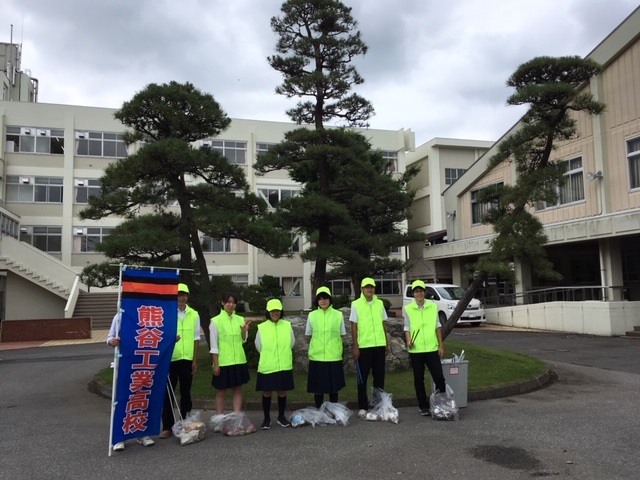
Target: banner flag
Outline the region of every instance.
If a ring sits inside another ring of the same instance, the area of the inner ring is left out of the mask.
[[[177,300],[178,270],[146,270],[126,269],[122,271],[121,290],[120,357],[116,365],[117,371],[115,405],[112,427],[112,444],[138,437],[158,435],[160,431],[163,404],[171,358],[177,335]]]

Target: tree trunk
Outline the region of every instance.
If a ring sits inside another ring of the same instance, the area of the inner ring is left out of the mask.
[[[474,298],[475,294],[482,284],[485,276],[477,272],[474,275],[474,279],[461,300],[459,300],[456,307],[447,321],[442,326],[442,336],[443,340],[451,333],[461,315],[466,309],[472,299]]]

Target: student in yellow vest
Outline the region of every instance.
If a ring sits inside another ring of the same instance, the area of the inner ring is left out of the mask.
[[[192,376],[197,372],[197,354],[200,338],[200,322],[199,313],[187,305],[189,294],[189,287],[181,282],[178,286],[178,300],[177,339],[170,364],[169,375],[169,381],[175,393],[178,382],[180,387],[180,413],[184,419],[192,408],[191,392]],[[172,433],[171,429],[175,422],[168,392],[165,392],[163,412],[163,429],[159,437],[165,439],[170,437]]]
[[[438,308],[434,301],[425,301],[425,283],[421,280],[415,280],[412,284],[412,293],[415,299],[403,308],[404,326],[405,336],[414,376],[414,384],[420,412],[424,416],[429,416],[429,404],[425,390],[424,375],[426,365],[435,384],[435,388],[441,392],[447,391],[440,358],[445,354],[441,330],[441,325],[438,318]]]
[[[233,412],[240,412],[242,408],[242,386],[250,380],[243,344],[247,339],[250,321],[236,314],[237,296],[232,293],[225,293],[222,299],[222,310],[219,315],[211,318],[210,327],[210,341],[211,347],[210,351],[213,363],[213,371],[212,384],[216,389],[216,414],[224,414],[224,404],[227,388],[233,388]]]
[[[352,302],[350,318],[353,343],[353,352],[356,365],[359,370],[359,379],[357,387],[358,394],[359,418],[365,418],[368,410],[367,383],[370,370],[373,377],[373,386],[380,389],[384,389],[385,373],[385,359],[389,349],[387,333],[383,322],[388,319],[383,303],[375,294],[375,282],[373,278],[366,277],[361,281],[361,294],[360,298]]]
[[[305,335],[311,336],[309,347],[309,360],[307,392],[314,394],[314,400],[316,408],[320,407],[324,400],[324,394],[329,394],[329,402],[338,402],[338,392],[346,385],[343,366],[343,347],[342,336],[346,335],[346,330],[342,313],[332,307],[331,291],[327,286],[317,288],[315,301],[318,308],[310,312],[307,321]]]
[[[285,416],[286,402],[286,392],[294,389],[293,366],[293,359],[292,350],[295,343],[295,339],[290,322],[283,319],[283,307],[281,301],[277,299],[268,300],[266,308],[267,312],[266,316],[268,320],[259,324],[255,340],[255,346],[260,355],[257,378],[256,391],[263,391],[262,401],[264,420],[261,427],[264,431],[270,429],[271,423],[270,413],[272,392],[276,390],[278,398],[278,414],[277,423],[282,427],[289,427],[290,423]]]

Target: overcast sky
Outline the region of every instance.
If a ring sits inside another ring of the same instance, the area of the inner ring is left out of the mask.
[[[281,0],[2,0],[0,20],[0,41],[9,42],[13,23],[13,41],[23,45],[22,68],[39,80],[39,103],[58,103],[117,108],[149,83],[190,82],[214,96],[231,118],[289,121],[284,112],[296,103],[273,93],[282,78],[267,64],[266,57],[274,53],[276,37],[270,28],[270,18],[280,13]],[[370,121],[372,128],[413,130],[418,145],[436,137],[496,140],[524,113],[524,109],[506,106],[506,98],[511,92],[504,83],[519,64],[541,55],[586,55],[638,6],[636,0],[344,0],[351,8],[370,51],[356,62],[365,82],[355,90],[371,101],[377,113]]]

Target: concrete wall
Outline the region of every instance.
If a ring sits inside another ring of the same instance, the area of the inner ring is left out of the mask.
[[[5,320],[12,320],[41,319],[58,318],[65,318],[65,310],[66,300],[13,273],[8,272],[7,276],[5,300]]]
[[[640,302],[610,302],[587,301],[583,302],[555,302],[490,309],[486,310],[487,322],[489,323],[515,327],[607,336],[614,336],[623,335],[635,326],[640,325]]]

